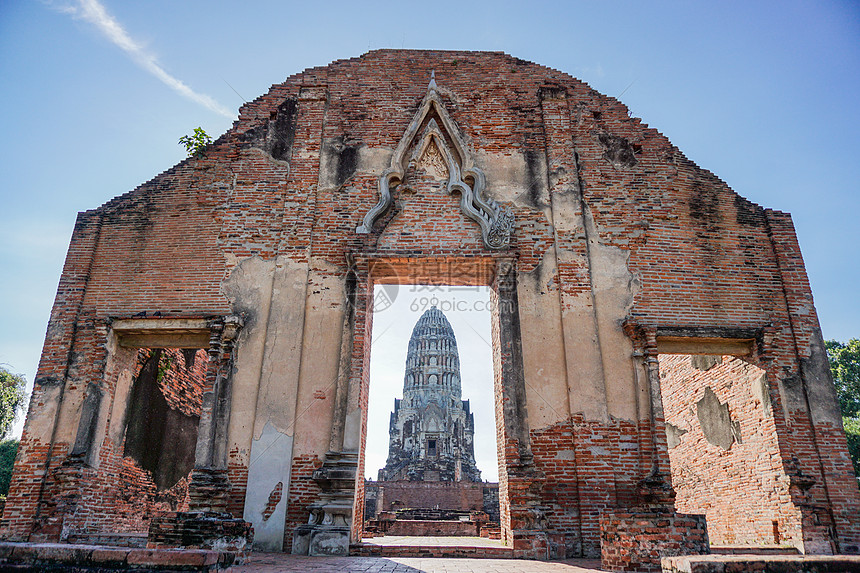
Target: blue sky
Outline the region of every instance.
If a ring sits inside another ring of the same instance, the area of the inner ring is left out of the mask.
[[[0,4],[0,209],[0,363],[32,380],[76,212],[93,208],[155,176],[184,157],[177,139],[199,125],[215,137],[228,129],[243,98],[250,101],[295,72],[378,48],[499,50],[575,75],[602,93],[619,97],[636,115],[669,137],[689,158],[718,175],[743,196],[761,205],[792,212],[808,270],[825,337],[843,340],[860,336],[860,306],[857,302],[860,192],[860,5],[855,2],[575,2],[289,3],[281,1],[213,2],[119,2],[115,0],[5,1]]]

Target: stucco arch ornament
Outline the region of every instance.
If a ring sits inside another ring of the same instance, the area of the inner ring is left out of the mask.
[[[514,223],[514,216],[509,208],[501,205],[492,199],[484,196],[485,177],[482,171],[474,165],[456,126],[445,109],[438,92],[435,79],[432,75],[427,93],[394,152],[389,166],[378,179],[379,202],[366,213],[362,225],[355,230],[360,234],[369,234],[376,220],[392,205],[391,188],[402,183],[408,165],[413,161],[420,159],[429,146],[434,143],[446,162],[449,176],[447,186],[448,193],[459,192],[461,196],[460,207],[465,215],[478,223],[481,229],[483,242],[487,248],[495,250],[508,248]],[[419,130],[432,111],[436,114],[419,134]],[[406,156],[415,138],[419,138],[412,154]],[[466,180],[472,180],[471,186]]]

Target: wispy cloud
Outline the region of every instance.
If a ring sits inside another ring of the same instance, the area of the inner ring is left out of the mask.
[[[176,92],[216,113],[228,118],[234,118],[235,114],[212,98],[204,94],[197,93],[182,81],[165,71],[154,54],[150,53],[145,47],[130,37],[122,25],[113,18],[98,0],[79,0],[76,4],[57,5],[53,3],[48,4],[60,12],[69,14],[92,24],[110,41],[129,55],[132,60]]]

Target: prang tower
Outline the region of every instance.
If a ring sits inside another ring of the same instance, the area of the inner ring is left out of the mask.
[[[396,399],[390,419],[390,442],[387,463],[378,475],[380,481],[402,480],[421,481],[480,481],[480,472],[477,468],[474,455],[474,417],[469,410],[469,400],[461,400],[461,384],[457,343],[452,327],[443,313],[434,306],[422,315],[414,327],[409,343],[404,378],[403,399]]]

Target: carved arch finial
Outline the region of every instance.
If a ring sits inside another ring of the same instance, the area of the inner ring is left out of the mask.
[[[480,225],[484,245],[491,249],[502,249],[508,247],[515,218],[509,208],[502,206],[492,199],[484,196],[485,177],[482,171],[474,165],[465,143],[439,97],[434,70],[429,83],[427,93],[394,152],[389,166],[378,178],[379,201],[366,214],[361,225],[355,231],[361,234],[370,233],[374,223],[392,204],[390,189],[403,181],[409,161],[407,153],[416,139],[415,154],[419,156],[433,140],[445,159],[449,175],[447,189],[449,194],[458,191],[461,196],[460,206],[463,213]],[[427,117],[433,110],[436,114],[419,134],[419,130]]]

